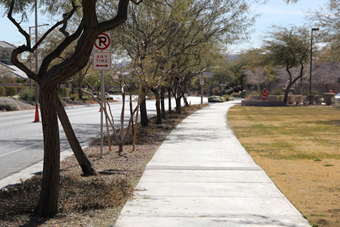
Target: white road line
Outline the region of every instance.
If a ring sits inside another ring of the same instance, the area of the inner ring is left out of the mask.
[[[40,143],[37,143],[33,144],[29,146],[21,148],[17,150],[12,151],[4,154],[1,154],[0,157],[1,157],[14,153],[22,150],[36,145],[38,144],[42,144]]]

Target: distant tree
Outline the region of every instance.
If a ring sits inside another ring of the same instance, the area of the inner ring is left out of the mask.
[[[258,93],[261,93],[261,89],[260,86],[270,81],[270,71],[269,66],[264,66],[262,61],[263,57],[262,51],[259,49],[252,49],[243,53],[243,60],[244,60],[246,64],[242,67],[244,71],[243,72],[244,75],[246,75],[246,83],[250,85],[254,85],[258,87],[257,88]]]
[[[262,48],[264,52],[265,61],[275,67],[280,67],[284,69],[286,73],[285,78],[286,76],[287,85],[284,98],[284,102],[287,102],[288,94],[290,89],[304,74],[305,64],[308,63],[309,58],[310,46],[310,35],[309,37],[310,31],[305,28],[294,27],[294,26],[289,29],[285,27],[276,27],[274,26],[272,31],[269,34],[269,35],[264,42],[264,46]],[[294,68],[298,69],[298,73],[296,74],[293,73]]]
[[[324,86],[325,90],[325,92],[329,92],[329,90],[335,87],[331,87],[336,84],[339,80],[340,76],[340,65],[339,63],[325,62],[315,62],[313,68],[313,83],[316,84],[320,84]]]
[[[323,31],[318,33],[318,38],[323,42],[328,45],[324,48],[325,54],[322,59],[327,62],[340,62],[340,32],[339,28],[340,24],[340,0],[329,0],[325,5],[325,7],[309,13],[307,16],[311,23],[315,24],[314,26],[318,27]]]

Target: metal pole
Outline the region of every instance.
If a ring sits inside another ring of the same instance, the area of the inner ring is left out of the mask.
[[[38,19],[37,4],[37,0],[35,2],[35,44],[39,43],[38,42]],[[38,59],[38,45],[35,52],[35,72],[37,76],[39,73],[39,71],[38,66],[39,68]],[[35,102],[37,107],[39,102],[38,96],[39,98],[39,86],[37,82],[35,82]]]
[[[313,31],[319,31],[319,28],[312,28],[311,31],[311,46],[310,50],[311,48],[310,55],[310,94],[311,96],[312,82],[312,61],[313,45]]]
[[[105,98],[104,91],[104,75],[102,70],[101,72],[101,108],[100,106],[101,110],[101,148],[100,157],[102,160],[103,156],[103,110],[104,112],[103,108],[104,98]]]
[[[200,81],[201,89],[201,103],[203,106],[203,88],[202,77],[204,80],[203,71],[202,72]]]

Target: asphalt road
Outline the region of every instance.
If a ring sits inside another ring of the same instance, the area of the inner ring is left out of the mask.
[[[43,160],[43,142],[42,127],[41,123],[33,123],[35,114],[35,110],[30,110],[28,111],[6,112],[0,114],[0,180],[5,178]],[[85,105],[83,106],[66,107],[66,111],[76,134],[82,146],[86,146],[91,138],[100,136],[100,118],[99,105]],[[110,103],[114,115],[115,123],[119,125],[122,102]],[[67,140],[61,125],[59,124],[61,144],[61,151],[69,150],[70,148]],[[156,114],[154,101],[147,101],[148,117]],[[196,104],[200,103],[200,97],[189,97],[188,99],[192,104]],[[128,120],[129,112],[129,107],[126,105],[126,120]],[[173,101],[172,105],[173,109],[175,105]],[[104,132],[106,132],[106,127],[104,127]],[[168,106],[166,102],[166,110]],[[207,102],[206,98],[204,101]]]

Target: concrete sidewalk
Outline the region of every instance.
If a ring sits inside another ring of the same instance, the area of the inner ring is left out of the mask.
[[[308,222],[284,196],[276,187],[266,174],[251,158],[233,134],[226,121],[226,114],[229,108],[238,101],[212,105],[199,111],[185,119],[165,140],[149,163],[134,193],[133,198],[128,201],[115,225],[117,227],[192,227],[267,226],[310,226]]]

